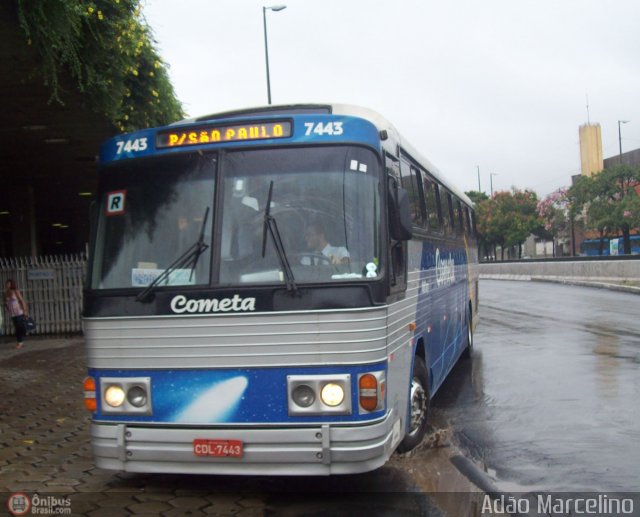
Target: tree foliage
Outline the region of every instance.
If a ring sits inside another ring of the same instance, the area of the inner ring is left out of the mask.
[[[492,198],[479,202],[476,208],[478,217],[478,229],[484,242],[488,244],[501,246],[503,254],[505,248],[516,246],[520,248],[530,234],[542,227],[542,221],[537,212],[538,199],[536,193],[530,190],[520,190],[513,188],[511,192],[507,191],[496,192]]]
[[[120,131],[129,131],[145,127],[161,125],[183,118],[184,114],[168,77],[167,67],[154,49],[155,41],[141,13],[140,0],[16,0],[18,18],[28,44],[33,47],[41,60],[41,71],[45,82],[51,89],[51,101],[63,103],[65,82],[60,79],[69,74],[75,81],[77,88],[86,95],[93,110],[104,114]]]
[[[570,189],[568,193],[575,201],[576,206],[586,213],[586,228],[599,231],[601,235],[617,235],[622,233],[624,241],[624,254],[631,254],[630,231],[640,229],[640,166],[618,165],[588,177],[583,175]]]
[[[547,238],[553,238],[567,235],[570,229],[570,217],[572,201],[568,194],[568,188],[562,187],[551,193],[542,200],[538,202],[537,208],[537,212],[543,223],[543,231],[539,236]]]
[[[465,193],[471,200],[474,204],[478,204],[483,201],[485,201],[489,199],[489,197],[486,193],[477,191],[467,191],[469,192],[465,192]]]

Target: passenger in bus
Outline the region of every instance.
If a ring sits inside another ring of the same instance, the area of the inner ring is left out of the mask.
[[[316,252],[325,256],[331,261],[331,264],[348,264],[350,256],[348,250],[342,246],[332,246],[328,241],[325,231],[321,225],[315,222],[308,224],[305,233],[305,239],[309,248]],[[308,265],[312,264],[312,257],[303,257],[302,263]]]

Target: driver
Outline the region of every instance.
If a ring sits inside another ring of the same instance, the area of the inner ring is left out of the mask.
[[[342,246],[331,246],[327,240],[324,230],[318,223],[312,222],[307,227],[305,231],[305,239],[309,247],[316,252],[321,254],[328,258],[332,264],[344,264],[348,263],[350,255],[346,248]],[[309,265],[311,262],[311,257],[304,257],[303,262]]]

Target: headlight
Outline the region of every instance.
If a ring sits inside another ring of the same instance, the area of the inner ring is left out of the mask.
[[[127,397],[128,402],[132,405],[138,408],[142,407],[146,404],[147,400],[147,393],[142,387],[138,386],[133,386],[128,390]]]
[[[297,405],[301,407],[306,408],[312,405],[315,401],[316,396],[313,390],[307,385],[302,384],[298,386],[293,390],[292,395],[293,400]]]
[[[118,385],[113,385],[108,387],[105,391],[104,396],[105,402],[110,406],[115,408],[119,407],[124,403],[125,397],[125,393],[122,387]]]
[[[333,383],[327,383],[322,389],[321,394],[321,398],[324,404],[331,407],[335,407],[340,405],[344,399],[344,389],[339,384]]]
[[[344,415],[350,415],[352,410],[351,393],[351,375],[347,373],[321,375],[287,375],[288,412],[290,416]]]
[[[105,415],[152,415],[152,402],[151,377],[100,377],[100,391],[101,397],[100,412]]]

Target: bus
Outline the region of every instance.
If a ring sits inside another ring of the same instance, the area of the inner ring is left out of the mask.
[[[101,146],[83,318],[89,372],[83,386],[85,405],[91,413],[91,445],[97,467],[132,472],[240,475],[327,475],[366,472],[382,466],[395,451],[409,451],[420,443],[426,433],[430,401],[459,358],[470,353],[478,317],[478,257],[472,201],[402,138],[389,122],[373,111],[347,105],[314,104],[266,107],[212,115],[114,137]]]
[[[623,254],[624,246],[623,237],[616,237],[612,238],[604,237],[601,239],[585,239],[580,245],[580,255],[585,256],[600,256],[621,255]],[[630,235],[631,250],[631,254],[640,254],[640,235]]]

